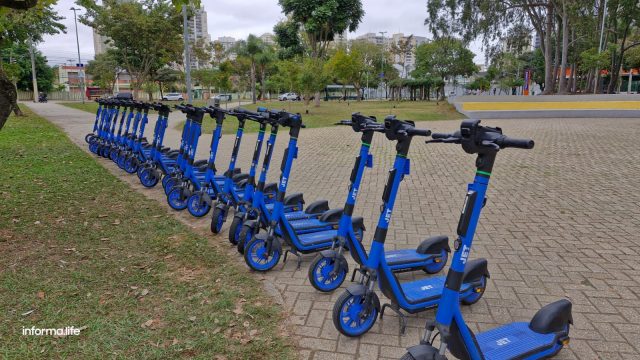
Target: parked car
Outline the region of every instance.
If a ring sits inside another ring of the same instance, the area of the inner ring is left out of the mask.
[[[295,93],[286,93],[282,94],[278,97],[279,101],[300,101],[301,99],[299,95]]]
[[[214,97],[214,100],[225,101],[232,101],[232,94],[219,94]]]
[[[164,101],[183,101],[184,99],[182,94],[180,93],[166,93],[162,99]]]
[[[122,100],[133,100],[133,94],[131,93],[126,93],[122,92],[124,93],[117,93],[114,97],[115,99]]]

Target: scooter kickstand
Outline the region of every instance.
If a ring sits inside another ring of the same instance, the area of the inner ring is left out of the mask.
[[[401,335],[405,335],[406,328],[407,324],[407,321],[405,316],[400,310],[398,305],[397,304],[393,304],[385,303],[382,307],[380,313],[380,319],[383,320],[385,309],[388,308],[392,310],[394,312],[399,316],[400,330]]]
[[[298,270],[301,268],[302,258],[300,254],[299,254],[294,250],[286,250],[284,255],[283,264],[283,269],[286,264],[287,258],[287,257],[289,253],[296,256],[297,258],[297,265],[296,270]]]

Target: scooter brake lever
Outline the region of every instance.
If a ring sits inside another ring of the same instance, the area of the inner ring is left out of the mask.
[[[490,147],[496,150],[500,150],[500,146],[496,144],[492,141],[487,140],[483,140],[481,143],[482,146],[485,146]]]

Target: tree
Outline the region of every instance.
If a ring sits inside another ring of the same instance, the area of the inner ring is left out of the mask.
[[[491,82],[485,77],[479,77],[470,82],[467,86],[468,89],[473,90],[488,91],[491,87]]]
[[[256,57],[257,71],[259,76],[260,88],[259,98],[264,98],[267,90],[267,77],[270,72],[274,72],[278,69],[274,65],[277,58],[275,51],[269,46],[265,44],[262,50]]]
[[[161,98],[164,97],[164,91],[167,86],[170,90],[175,89],[175,83],[183,79],[184,75],[183,73],[177,70],[168,67],[164,67],[157,71],[154,77],[154,81],[158,84],[158,88],[160,92]]]
[[[477,67],[474,63],[474,54],[466,48],[461,40],[449,37],[441,37],[429,43],[422,44],[416,48],[416,68],[412,73],[413,78],[426,78],[432,76],[438,76],[445,82],[447,78],[459,76],[469,76],[478,71]]]
[[[116,59],[116,54],[111,50],[106,51],[108,52],[96,55],[94,60],[89,61],[85,70],[87,74],[92,76],[94,84],[99,86],[101,88],[113,92],[117,78],[121,70]]]
[[[340,49],[331,57],[325,65],[325,71],[344,85],[353,85],[357,94],[358,102],[361,98],[361,93],[362,83],[366,70],[366,65],[358,50],[351,49],[353,50],[348,53],[344,50]]]
[[[250,66],[250,76],[249,74],[250,82],[250,87],[252,95],[252,102],[254,105],[257,101],[256,96],[256,69],[258,56],[262,53],[264,49],[264,45],[260,38],[250,33],[246,41],[240,41],[236,46],[236,52],[239,57],[243,57],[247,59]]]
[[[214,50],[214,45],[210,42],[208,42],[203,39],[198,39],[196,42],[191,41],[191,50],[190,54],[192,59],[197,61],[201,67],[205,67],[209,66],[212,62],[212,54]]]
[[[315,96],[317,102],[320,93],[326,86],[329,81],[329,78],[323,70],[323,64],[318,60],[310,58],[306,58],[302,63],[298,77],[298,85],[300,92],[304,98],[305,105],[309,105],[312,98]]]
[[[305,52],[312,60],[313,66],[317,66],[319,61],[325,58],[329,43],[338,35],[347,31],[354,32],[362,20],[364,11],[360,0],[278,0],[284,14],[288,16],[291,22],[288,26],[290,34],[288,40],[294,41],[294,30],[298,29],[305,35],[301,39],[304,44]],[[320,88],[315,95],[315,105],[320,106]],[[292,43],[287,43],[284,47],[292,48]],[[273,31],[279,32],[277,26]],[[276,39],[282,39],[279,35]]]
[[[217,81],[216,75],[216,70],[212,69],[197,69],[192,71],[191,75],[194,80],[203,87],[206,88],[210,98],[211,92],[211,88],[215,85]]]
[[[0,5],[0,50],[18,44],[24,44],[29,40],[32,44],[40,42],[45,34],[55,34],[65,31],[65,27],[59,22],[62,18],[52,9],[57,0],[42,0],[38,2],[34,0],[1,0]],[[2,62],[0,59],[0,130],[13,110],[18,116],[22,114],[17,103],[17,93],[13,82],[3,70]]]
[[[412,41],[413,39],[413,34],[404,39],[400,39],[397,43],[393,43],[390,50],[392,54],[396,56],[396,61],[401,65],[402,69],[401,77],[406,79],[407,75],[406,68],[406,60],[408,55],[412,53],[413,47]]]
[[[118,62],[132,77],[133,90],[137,93],[145,82],[152,81],[153,77],[158,70],[167,64],[181,58],[183,45],[181,34],[181,16],[171,4],[164,0],[146,0],[142,3],[138,2],[122,2],[115,0],[104,0],[100,6],[95,0],[78,0],[78,3],[86,8],[86,13],[79,18],[81,22],[96,29],[99,34],[107,36],[117,56]]]

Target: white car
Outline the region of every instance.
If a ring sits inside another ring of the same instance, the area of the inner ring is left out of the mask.
[[[181,93],[166,93],[162,99],[164,101],[183,101],[184,99]]]
[[[282,94],[278,97],[279,101],[298,101],[301,99],[299,95],[295,93],[286,93]]]

